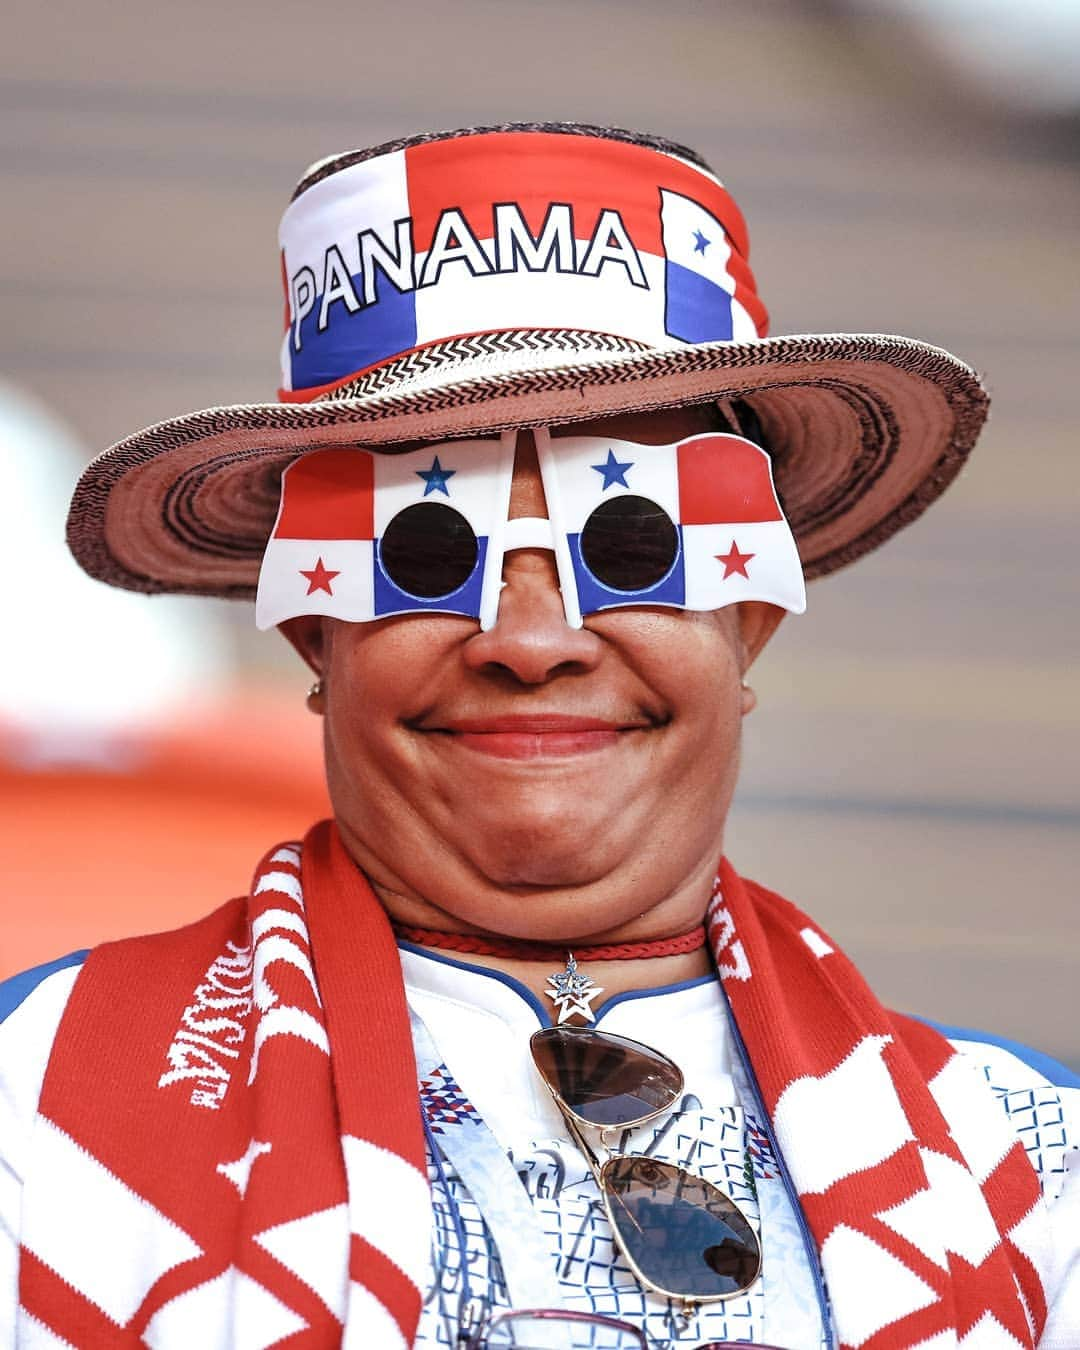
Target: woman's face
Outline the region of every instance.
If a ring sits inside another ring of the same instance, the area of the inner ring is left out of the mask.
[[[406,922],[492,931],[523,937],[647,936],[698,922],[708,895],[737,773],[741,718],[753,700],[741,684],[745,669],[776,625],[782,611],[756,602],[705,614],[642,606],[594,614],[577,631],[566,624],[552,553],[527,548],[507,554],[497,623],[486,633],[464,616],[429,614],[362,623],[312,619],[293,620],[284,630],[323,678],[328,783],[345,845],[377,885],[390,912]],[[709,427],[712,416],[701,409],[682,409],[566,428],[662,445]],[[510,516],[547,515],[530,433],[519,440]]]

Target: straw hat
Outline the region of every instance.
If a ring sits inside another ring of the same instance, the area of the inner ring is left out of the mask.
[[[117,444],[88,466],[76,489],[68,522],[69,545],[85,571],[111,584],[139,591],[253,598],[286,464],[311,448],[358,446],[392,453],[404,444],[710,401],[771,452],[777,485],[809,579],[831,572],[881,544],[937,498],[958,472],[985,419],[988,400],[974,372],[946,351],[900,336],[841,334],[766,337],[767,315],[754,287],[743,216],[720,182],[693,152],[657,138],[583,125],[530,123],[420,136],[320,161],[303,177],[283,218],[280,236],[286,311],[280,402],[209,409],[155,425]]]

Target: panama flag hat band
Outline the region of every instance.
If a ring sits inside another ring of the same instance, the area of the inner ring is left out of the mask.
[[[973,371],[947,352],[907,338],[873,335],[767,336],[767,316],[751,273],[746,225],[729,192],[693,152],[656,138],[574,124],[517,124],[412,138],[323,160],[304,176],[281,222],[280,253],[286,305],[278,402],[210,409],[156,425],[119,443],[88,466],[76,490],[67,527],[71,550],[89,574],[126,589],[254,598],[264,550],[278,514],[283,473],[299,456],[320,450],[410,453],[419,441],[444,441],[698,403],[718,405],[726,429],[765,446],[807,579],[830,572],[874,548],[923,511],[955,477],[984,421],[988,401]]]

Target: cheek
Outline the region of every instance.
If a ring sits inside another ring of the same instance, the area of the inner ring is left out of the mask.
[[[735,790],[740,764],[742,719],[741,672],[736,646],[729,640],[728,625],[718,626],[716,614],[707,616],[711,622],[702,626],[698,641],[683,644],[683,663],[678,673],[682,690],[675,706],[671,752],[666,767],[666,819],[670,831],[684,833],[684,846],[692,852],[715,850],[723,835],[725,821]]]
[[[720,611],[703,613],[654,609],[615,611],[589,622],[600,632],[607,623],[606,636],[618,645],[624,661],[645,683],[662,695],[676,717],[702,724],[715,724],[718,718],[726,720],[732,711],[738,712],[741,688],[741,649],[737,617],[733,606]]]
[[[687,790],[709,794],[722,785],[734,785],[740,751],[742,720],[737,666],[732,679],[730,669],[713,665],[699,671],[692,687],[687,690],[679,711],[682,725],[679,746],[682,772]]]
[[[341,698],[366,703],[372,710],[396,720],[416,714],[415,703],[425,688],[431,689],[453,659],[453,649],[460,643],[461,630],[475,628],[471,621],[453,616],[400,616],[366,623],[331,621],[326,648],[327,681]]]
[[[673,715],[673,755],[668,767],[679,795],[707,795],[733,787],[738,761],[742,719],[741,680],[737,625],[732,611],[678,616],[686,619],[667,643],[662,673],[655,677],[664,682]]]
[[[368,757],[380,743],[385,744],[415,704],[426,675],[416,643],[401,624],[394,626],[390,622],[366,625],[336,624],[328,646],[326,666],[326,732],[328,744],[347,762]]]
[[[358,837],[371,842],[397,827],[404,802],[412,796],[415,782],[408,734],[402,723],[422,705],[424,684],[430,685],[430,674],[422,660],[423,651],[405,629],[408,621],[383,625],[342,625],[329,649],[326,666],[324,739],[327,782],[336,817]]]
[[[421,718],[441,691],[453,682],[460,665],[461,638],[476,628],[470,620],[445,615],[399,617],[363,624],[330,621],[326,645],[326,745],[348,771],[361,777],[380,761],[399,771],[408,763],[408,722]]]

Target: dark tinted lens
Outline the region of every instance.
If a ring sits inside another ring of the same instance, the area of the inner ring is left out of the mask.
[[[622,495],[608,500],[595,509],[586,522],[580,537],[581,553],[586,566],[603,585],[616,591],[635,592],[649,589],[665,577],[675,561],[678,548],[678,535],[672,520],[659,505],[643,497],[632,495]]]
[[[686,1298],[715,1298],[740,1292],[751,1286],[760,1268],[760,1251],[756,1236],[736,1205],[721,1190],[676,1166],[644,1157],[623,1157],[605,1163],[602,1173],[603,1188],[610,1219],[624,1248],[645,1279],[667,1293]]]
[[[390,579],[402,590],[418,598],[435,599],[451,594],[466,582],[476,566],[478,555],[477,538],[465,517],[449,506],[434,502],[424,502],[407,507],[391,520],[381,539],[380,556],[383,568]]]
[[[661,1054],[630,1039],[603,1032],[556,1027],[533,1033],[529,1045],[540,1073],[573,1113],[592,1125],[603,1127],[622,1126],[646,1118],[672,1106],[682,1089],[683,1079],[678,1066]]]

